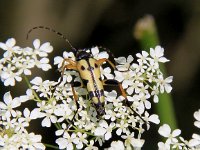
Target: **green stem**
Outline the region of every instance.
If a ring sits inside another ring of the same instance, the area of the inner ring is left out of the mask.
[[[159,39],[157,33],[156,26],[154,20],[152,16],[147,16],[138,21],[138,22],[136,25],[134,32],[135,38],[137,38],[139,41],[142,49],[150,50],[148,49],[153,48],[157,45],[159,45]],[[168,124],[169,124],[172,129],[178,128],[177,127],[177,125],[174,110],[171,94],[163,93],[165,94],[160,94],[159,97],[160,100],[158,104],[155,104],[155,107],[158,114],[160,118],[161,124],[167,123]],[[165,76],[167,76],[166,69],[163,63],[162,65],[161,63],[160,68]]]
[[[57,129],[61,129],[61,127],[59,123],[54,123],[54,124]]]
[[[24,75],[23,77],[25,80],[25,81],[30,89],[32,90],[33,94],[37,100],[37,101],[41,101],[37,94],[32,88],[32,87],[28,78]]]
[[[49,144],[44,144],[45,146],[51,148],[56,149],[60,149],[58,148],[60,147]]]

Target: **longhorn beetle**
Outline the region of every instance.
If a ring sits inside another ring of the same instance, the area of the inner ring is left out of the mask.
[[[112,79],[104,80],[101,79],[101,75],[100,66],[105,62],[106,62],[114,69],[115,69],[115,65],[108,59],[104,58],[97,60],[93,58],[92,54],[86,51],[87,50],[76,49],[71,45],[69,41],[64,35],[59,32],[55,31],[55,30],[48,27],[40,26],[36,26],[29,30],[27,34],[27,40],[29,35],[33,30],[38,29],[45,29],[55,33],[60,36],[69,44],[76,59],[75,61],[69,58],[64,59],[62,63],[62,68],[61,66],[62,73],[61,77],[63,77],[65,69],[66,70],[73,70],[78,72],[82,81],[82,83],[72,82],[71,85],[72,90],[74,99],[77,106],[77,110],[74,115],[72,120],[70,121],[72,122],[78,110],[78,97],[74,89],[74,87],[84,87],[88,90],[89,97],[92,101],[92,103],[96,109],[97,115],[98,118],[103,115],[105,114],[104,101],[105,103],[104,90],[104,86],[118,86],[120,91],[122,95],[125,99],[124,101],[127,106],[138,116],[145,122],[143,118],[136,111],[132,109],[130,104],[128,100],[127,101],[127,96],[125,91],[122,86],[121,83],[116,80]],[[110,51],[106,49],[109,53],[110,53]]]

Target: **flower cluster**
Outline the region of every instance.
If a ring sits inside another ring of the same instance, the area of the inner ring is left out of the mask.
[[[171,129],[169,125],[165,124],[161,126],[158,131],[160,135],[166,138],[166,141],[164,142],[159,142],[158,145],[159,150],[169,150],[174,149],[174,150],[178,149],[191,150],[195,150],[200,148],[200,135],[195,133],[193,134],[191,139],[188,141],[184,139],[184,138],[180,136],[181,132],[181,130],[180,129],[176,129],[173,131],[171,131]],[[200,128],[200,110],[199,110],[194,113],[194,117],[197,121],[194,122],[194,125],[199,128]]]
[[[109,91],[104,90],[105,100],[105,115],[99,117],[94,106],[92,101],[88,97],[88,91],[82,87],[76,87],[75,91],[79,101],[74,101],[74,92],[71,86],[72,81],[82,82],[78,72],[71,70],[65,70],[62,77],[57,81],[43,80],[40,76],[34,77],[29,83],[32,87],[27,90],[26,94],[13,99],[9,92],[4,95],[4,102],[0,103],[0,126],[2,131],[0,135],[0,146],[10,150],[10,146],[15,145],[15,147],[26,149],[45,149],[45,145],[41,143],[41,136],[33,133],[28,133],[27,128],[32,120],[41,119],[41,127],[50,127],[54,124],[58,130],[54,131],[57,138],[55,142],[60,149],[65,149],[69,150],[78,149],[84,149],[89,150],[98,149],[98,147],[104,147],[108,149],[114,149],[118,145],[123,149],[139,149],[144,145],[144,140],[141,135],[150,128],[150,123],[159,124],[159,119],[157,114],[150,114],[151,104],[159,102],[158,94],[165,92],[169,93],[172,89],[171,85],[172,77],[164,77],[159,67],[160,63],[164,63],[168,61],[164,56],[164,49],[158,45],[155,49],[151,48],[149,53],[143,51],[140,53],[136,54],[136,60],[130,55],[127,59],[124,57],[114,58],[117,63],[115,70],[110,66],[105,63],[101,67],[101,78],[104,80],[110,79],[115,80],[122,85],[119,89],[114,88]],[[48,53],[52,51],[52,47],[49,43],[45,43],[40,46],[40,40],[33,41],[34,48],[21,48],[15,45],[15,39],[10,39],[5,43],[0,43],[0,47],[5,51],[4,56],[0,61],[0,72],[1,78],[5,85],[15,86],[15,81],[21,81],[21,75],[31,75],[30,68],[37,67],[45,71],[51,68],[47,57]],[[62,57],[58,56],[54,58],[54,63],[60,69],[63,65],[64,59],[69,59],[76,61],[75,55],[71,52],[64,52]],[[94,47],[85,51],[89,53],[97,60],[104,58],[109,59],[109,54],[105,51],[100,52],[99,47]],[[30,101],[35,101],[38,106],[31,110],[27,108],[21,113],[17,109],[21,104]],[[120,92],[120,88],[123,88],[127,96]]]
[[[45,147],[41,142],[42,137],[39,135],[34,134],[33,132],[29,133],[26,128],[28,127],[31,120],[30,110],[27,108],[24,109],[23,112],[14,109],[21,105],[21,103],[29,99],[27,96],[25,96],[17,97],[13,99],[10,93],[11,92],[8,92],[4,94],[4,102],[0,102],[0,108],[1,112],[0,117],[1,117],[0,124],[0,149],[3,147],[4,150],[8,150],[12,149],[13,150],[17,150],[21,148],[24,149],[28,149],[32,150],[37,149],[45,149]]]
[[[25,75],[31,75],[31,71],[30,69],[36,67],[41,69],[44,71],[48,71],[51,67],[49,63],[49,59],[47,58],[48,54],[52,52],[53,51],[53,47],[51,46],[49,42],[43,43],[45,44],[40,45],[40,42],[37,38],[33,43],[34,48],[26,47],[28,48],[20,48],[19,46],[15,46],[16,42],[14,38],[10,38],[12,39],[8,39],[5,43],[0,42],[0,48],[5,51],[3,55],[3,57],[0,61],[0,75],[1,79],[4,83],[5,86],[10,86],[8,85],[14,86],[16,81],[20,82],[22,80],[22,76]]]

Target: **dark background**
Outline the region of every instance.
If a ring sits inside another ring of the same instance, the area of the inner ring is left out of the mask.
[[[188,1],[190,0],[154,0],[150,1],[140,0],[95,0],[59,0],[55,1],[51,0],[33,0],[35,1],[19,0],[12,1],[0,0],[0,41],[4,41],[13,36],[17,41],[17,45],[22,47],[31,46],[33,39],[38,38],[43,42],[50,41],[54,48],[54,52],[50,55],[52,64],[54,56],[61,55],[64,50],[70,50],[69,45],[63,40],[53,33],[43,30],[37,30],[31,33],[29,40],[26,40],[26,34],[32,27],[40,25],[47,26],[59,31],[64,34],[75,48],[87,48],[98,45],[109,48],[116,56],[127,56],[130,54],[134,55],[141,50],[137,41],[133,36],[133,28],[138,19],[147,14],[152,15],[155,19],[160,40],[160,44],[165,48],[165,54],[167,58],[171,60],[167,65],[168,74],[174,76],[172,96],[179,128],[182,130],[182,136],[189,140],[192,133],[197,131],[193,124],[194,120],[193,113],[200,108],[200,98],[199,94],[200,86],[200,42],[199,38],[200,30],[200,4],[198,0]],[[146,145],[144,149],[157,149],[156,143],[159,141],[157,133],[157,127],[153,126],[149,132],[145,133]],[[41,75],[45,78],[52,78],[59,75],[54,69],[50,73],[46,73],[35,72],[34,75]],[[14,94],[25,93],[25,88],[18,88],[18,92]],[[1,93],[11,89],[3,87],[1,83]]]

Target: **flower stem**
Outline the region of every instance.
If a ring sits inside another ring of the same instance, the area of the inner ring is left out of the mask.
[[[145,16],[145,17],[139,20],[136,24],[134,31],[134,37],[139,40],[140,44],[143,50],[144,49],[149,50],[150,48],[154,48],[155,46],[159,44],[159,39],[157,34],[156,27],[154,20],[152,16]],[[176,129],[177,128],[177,124],[175,116],[173,104],[171,94],[164,93],[159,95],[159,99],[160,99],[159,103],[155,105],[156,110],[160,118],[161,124],[165,123],[169,124],[172,129]],[[160,68],[164,75],[165,76],[167,75],[165,66],[162,64],[160,64]]]
[[[45,146],[51,148],[56,149],[60,149],[58,148],[60,147],[49,144],[44,144]]]
[[[24,75],[23,77],[25,80],[25,81],[30,89],[32,90],[33,94],[37,100],[37,101],[41,101],[36,92],[32,89],[29,79]]]

